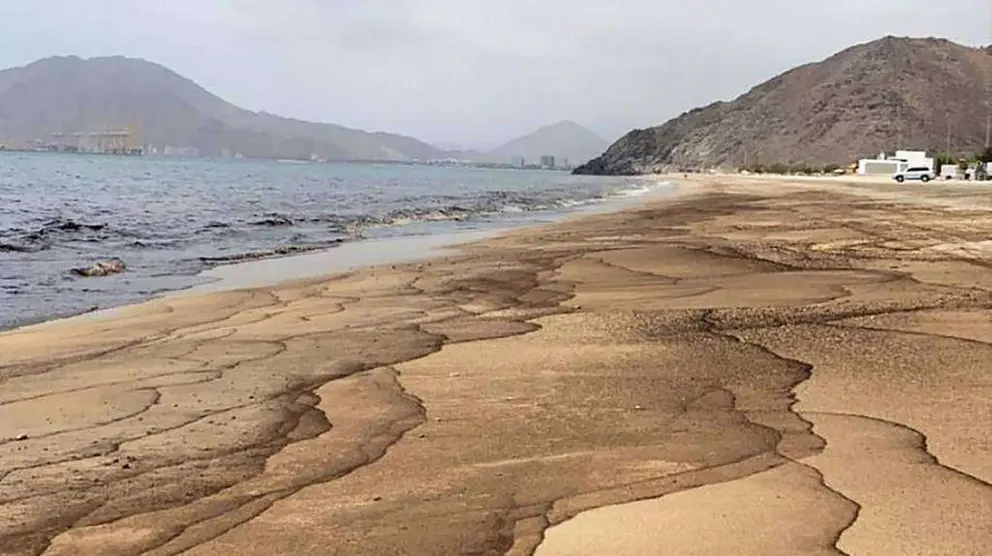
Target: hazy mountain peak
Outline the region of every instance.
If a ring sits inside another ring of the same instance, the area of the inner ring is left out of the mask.
[[[594,133],[583,126],[572,120],[565,119],[557,122],[540,127],[537,131],[542,131],[552,129],[560,129],[572,131],[578,131],[580,132],[594,134]]]
[[[555,156],[559,162],[565,159],[574,162],[583,162],[602,153],[608,145],[606,141],[588,129],[571,120],[563,120],[556,123],[544,126],[526,135],[510,141],[488,153],[490,157],[508,160],[514,157],[523,157],[527,160],[536,162],[540,157],[547,155]]]

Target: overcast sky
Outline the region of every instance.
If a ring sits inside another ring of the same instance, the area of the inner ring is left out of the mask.
[[[992,0],[279,0],[169,0],[161,2],[130,0],[0,0],[0,67],[16,66],[50,55],[124,55],[144,58],[166,65],[226,99],[249,109],[367,129],[399,132],[444,145],[488,146],[561,119],[573,119],[612,140],[631,128],[655,125],[698,105],[733,97],[791,66],[824,58],[847,46],[885,36],[940,36],[971,45],[992,44]]]

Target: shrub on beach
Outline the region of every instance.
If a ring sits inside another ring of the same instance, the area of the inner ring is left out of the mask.
[[[793,164],[775,163],[770,165],[756,164],[745,166],[740,170],[753,174],[805,175],[809,176],[825,174],[832,174],[841,169],[841,166],[837,164],[828,164],[822,167],[814,166],[804,163]]]
[[[768,167],[768,173],[774,174],[778,174],[783,175],[789,173],[790,167],[783,163],[774,163]]]

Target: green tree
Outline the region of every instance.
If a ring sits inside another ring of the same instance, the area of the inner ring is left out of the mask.
[[[936,166],[935,170],[939,172],[943,165],[958,165],[958,159],[953,154],[948,152],[938,154],[935,158],[935,162]]]
[[[977,157],[979,161],[985,163],[992,162],[992,146],[985,148],[985,150]]]

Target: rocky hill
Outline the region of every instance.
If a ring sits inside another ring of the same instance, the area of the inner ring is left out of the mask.
[[[144,145],[196,147],[205,155],[219,154],[224,149],[250,157],[307,158],[314,154],[330,160],[395,160],[426,159],[445,156],[444,151],[413,138],[387,133],[371,133],[330,124],[312,123],[241,109],[208,92],[193,82],[162,66],[142,60],[119,57],[83,59],[76,57],[55,57],[41,60],[23,67],[0,71],[0,140],[9,144],[26,143],[39,139],[50,142],[52,132],[85,133],[133,127]]]
[[[642,174],[676,168],[729,167],[763,164],[848,164],[857,159],[900,148],[945,151],[950,134],[951,150],[958,154],[974,153],[985,146],[988,85],[992,79],[992,49],[971,48],[940,39],[886,38],[849,48],[823,61],[795,68],[758,86],[731,102],[719,102],[690,111],[658,127],[632,131],[610,147],[604,155],[575,170],[581,174]]]
[[[554,155],[560,164],[564,159],[577,163],[583,163],[600,154],[607,148],[608,143],[593,132],[574,122],[567,120],[543,127],[527,135],[511,141],[487,153],[487,158],[499,161],[508,161],[514,157],[524,157],[527,161],[536,163],[541,156]]]

